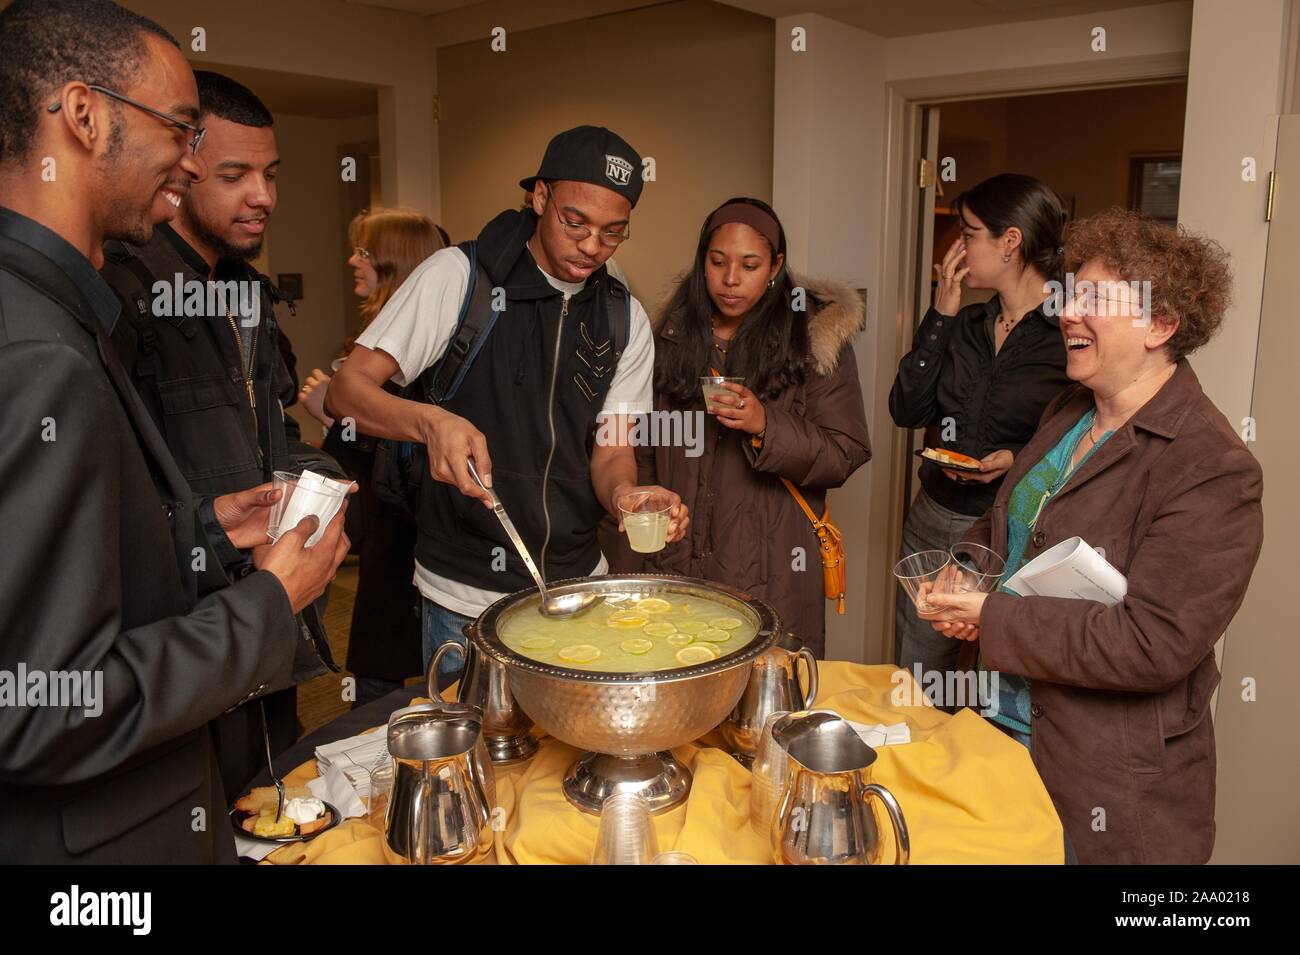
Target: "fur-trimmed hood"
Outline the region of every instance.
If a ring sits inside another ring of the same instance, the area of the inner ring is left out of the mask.
[[[810,278],[800,279],[792,275],[796,287],[805,289],[813,303],[810,309],[815,309],[808,325],[811,369],[820,376],[828,375],[835,370],[845,346],[865,327],[865,305],[862,295],[846,284],[832,279]],[[675,328],[670,334],[666,321],[666,312],[661,309],[652,319],[652,328],[656,335],[667,334],[671,339],[676,333]]]

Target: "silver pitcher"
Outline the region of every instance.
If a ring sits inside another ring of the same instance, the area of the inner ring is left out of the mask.
[[[776,863],[791,864],[880,864],[883,852],[871,799],[876,797],[884,804],[892,824],[895,843],[894,864],[908,864],[911,846],[905,819],[895,797],[884,787],[864,781],[863,774],[878,756],[846,721],[832,713],[794,713],[777,720],[772,729],[773,739],[786,753],[785,779],[770,837]]]
[[[490,758],[495,763],[510,764],[528,760],[540,748],[537,740],[529,731],[534,724],[518,704],[510,690],[507,671],[503,664],[476,649],[471,642],[468,649],[456,641],[450,640],[438,648],[431,660],[427,674],[427,695],[435,702],[445,701],[437,687],[437,678],[439,663],[444,654],[456,649],[466,660],[458,686],[457,702],[479,707],[483,713],[483,736]]]
[[[805,648],[788,632],[754,661],[744,693],[726,722],[721,725],[722,734],[736,759],[747,766],[752,764],[765,723],[770,714],[781,711],[797,711],[812,708],[818,689],[818,675],[817,662],[811,650]],[[806,661],[808,674],[806,688],[801,687],[798,670],[799,659]]]
[[[385,821],[384,855],[390,864],[453,864],[474,861],[492,850],[492,826],[496,797],[494,772],[483,741],[481,715],[477,707],[435,703],[412,706],[393,712],[387,727],[387,745],[394,764],[393,786]]]

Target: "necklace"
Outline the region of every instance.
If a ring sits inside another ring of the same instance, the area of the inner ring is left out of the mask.
[[[1072,475],[1078,466],[1071,463],[1078,451],[1085,433],[1089,438],[1091,446],[1096,443],[1093,433],[1096,421],[1095,414],[1087,431],[1081,434],[1075,439],[1070,455],[1066,460],[1065,466],[1057,478],[1040,499],[1033,516],[1027,523],[1030,528],[1034,527],[1048,501],[1061,489]]]
[[[714,340],[713,345],[716,350],[725,357],[729,350],[730,337],[725,339],[718,335],[718,323],[716,319],[711,319],[711,327]],[[728,347],[725,347],[720,343],[724,341],[728,342]]]

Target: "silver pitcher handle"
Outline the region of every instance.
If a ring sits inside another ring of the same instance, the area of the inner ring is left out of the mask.
[[[884,787],[873,783],[864,787],[864,802],[870,812],[869,802],[872,795],[877,796],[884,804],[890,817],[895,839],[896,850],[895,865],[909,865],[910,855],[910,841],[907,827],[900,806],[890,791]]]
[[[437,688],[437,673],[440,660],[444,654],[454,648],[460,652],[467,659],[467,649],[455,640],[449,640],[439,647],[432,658],[427,672],[426,683],[427,693],[430,699],[437,702],[452,702],[445,699]]]
[[[800,685],[798,666],[798,659],[802,659],[806,662],[808,673],[808,684],[803,696],[801,709],[807,710],[812,708],[819,688],[819,683],[817,661],[811,649],[804,647],[797,652],[794,671],[796,687]]]
[[[431,822],[429,818],[432,808],[429,801],[432,779],[428,762],[422,762],[421,777],[413,792],[410,813],[410,840],[408,846],[411,863],[418,865],[426,865],[430,862],[428,841]]]

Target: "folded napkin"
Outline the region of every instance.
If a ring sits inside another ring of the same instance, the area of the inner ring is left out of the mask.
[[[362,734],[319,746],[315,751],[316,760],[319,774],[324,777],[329,769],[336,769],[347,779],[355,793],[364,801],[369,799],[372,771],[390,759],[386,744],[386,733],[381,731]]]
[[[886,745],[906,744],[911,742],[910,728],[906,722],[891,725],[881,724],[866,724],[845,720],[870,747],[877,748]]]

